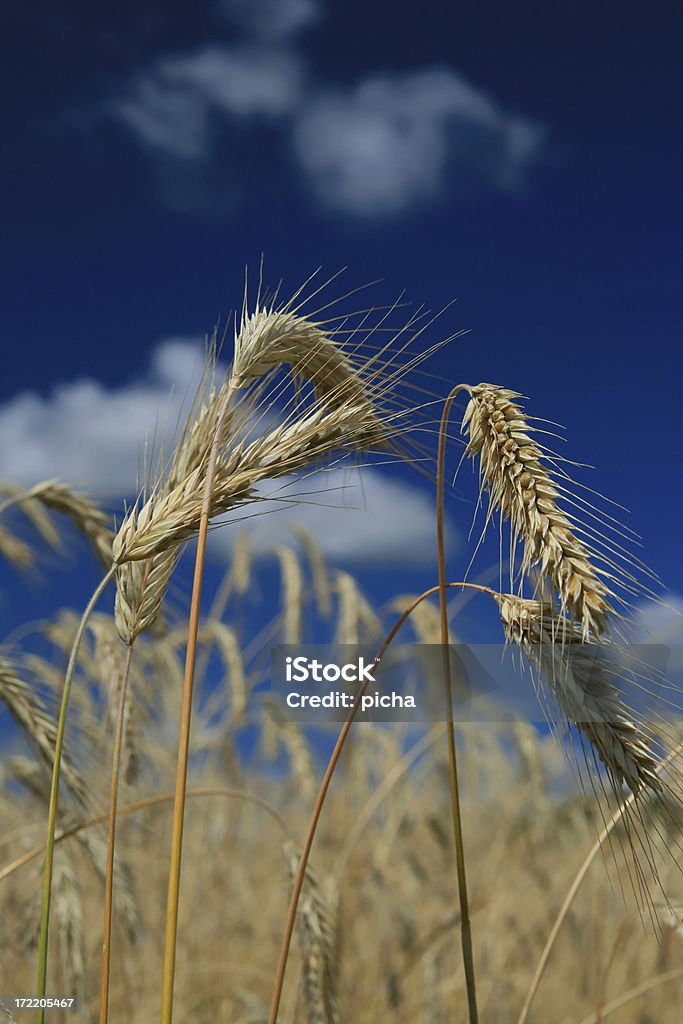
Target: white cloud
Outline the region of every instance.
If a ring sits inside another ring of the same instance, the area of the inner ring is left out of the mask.
[[[299,59],[290,53],[246,46],[232,49],[214,47],[202,49],[191,55],[165,59],[158,66],[158,75],[171,84],[194,91],[217,109],[239,118],[260,116],[280,117],[290,112],[298,103],[301,90],[301,67]]]
[[[293,136],[296,155],[318,197],[332,208],[362,216],[375,217],[393,214],[457,188],[458,175],[464,171],[484,176],[498,188],[512,188],[519,183],[541,147],[541,130],[526,119],[507,114],[488,97],[450,69],[428,69],[409,74],[368,78],[352,90],[322,93],[301,110]]]
[[[461,192],[474,182],[508,192],[519,188],[544,147],[544,128],[524,116],[508,112],[490,96],[448,67],[423,68],[400,74],[374,74],[349,87],[314,79],[305,57],[291,46],[289,35],[318,16],[318,5],[307,0],[233,0],[222,5],[223,13],[243,30],[242,40],[233,46],[215,45],[161,58],[131,79],[125,93],[109,104],[108,111],[154,154],[176,159],[158,161],[165,198],[175,206],[197,206],[181,202],[183,189],[191,193],[193,175],[209,209],[215,210],[220,191],[228,192],[239,171],[239,145],[223,145],[236,129],[264,121],[281,129],[277,143],[289,149],[306,192],[330,209],[363,218],[388,217]],[[211,169],[213,186],[207,188],[206,169]]]
[[[161,59],[132,81],[126,95],[110,104],[110,113],[127,126],[141,143],[173,157],[191,160],[203,160],[211,156],[212,131],[218,130],[220,119],[231,118],[240,120],[257,118],[278,119],[288,114],[298,105],[302,88],[302,68],[300,60],[292,54],[260,47],[242,46],[238,47],[206,47],[189,54]]]
[[[261,492],[265,499],[242,512],[224,517],[229,524],[212,534],[212,549],[217,556],[229,557],[237,530],[246,527],[251,531],[254,550],[260,553],[270,551],[276,543],[293,542],[292,525],[302,524],[315,536],[323,554],[334,564],[433,566],[435,545],[434,496],[427,491],[415,487],[381,469],[366,467],[362,469],[337,468],[312,474],[303,481],[287,480],[264,485]]]
[[[644,642],[663,643],[671,641],[678,643],[683,642],[683,597],[675,594],[669,594],[661,601],[650,601],[640,604],[636,610],[636,633]]]
[[[100,494],[129,495],[135,492],[138,472],[143,466],[145,440],[152,442],[155,436],[174,430],[184,396],[193,394],[203,365],[203,345],[199,342],[176,339],[164,342],[155,349],[149,371],[145,378],[118,389],[109,389],[95,380],[81,379],[58,385],[47,398],[31,392],[20,394],[0,408],[0,464],[5,478],[27,486],[56,477]]]
[[[635,609],[633,632],[633,638],[637,643],[662,645],[666,650],[666,672],[671,681],[677,681],[680,686],[683,681],[683,596],[675,594],[666,594],[661,601],[648,601],[641,604]]]
[[[108,496],[120,502],[136,493],[138,476],[143,469],[146,444],[156,452],[164,437],[171,437],[198,384],[204,361],[204,348],[200,342],[174,338],[155,347],[146,376],[119,388],[108,388],[96,380],[82,379],[60,385],[46,397],[27,391],[0,407],[0,462],[3,478],[27,486],[56,477],[102,497]],[[283,539],[292,542],[290,526],[297,521],[311,529],[326,556],[340,564],[421,564],[433,561],[434,533],[433,496],[380,468],[350,468],[319,471],[302,480],[280,480],[262,486],[261,493],[269,499],[226,517],[253,531],[255,549],[264,552]],[[211,550],[216,557],[227,558],[237,529],[227,525],[211,534]]]
[[[255,35],[267,38],[280,38],[294,34],[318,20],[321,12],[317,0],[219,0],[218,9],[227,19]]]

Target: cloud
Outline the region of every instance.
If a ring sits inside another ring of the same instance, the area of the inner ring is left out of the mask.
[[[320,8],[316,0],[219,0],[218,11],[229,20],[254,35],[270,39],[286,37],[298,32],[316,22],[320,17]]]
[[[171,339],[160,344],[154,351],[146,378],[113,390],[90,378],[58,385],[47,398],[31,392],[20,394],[0,408],[0,460],[5,478],[27,486],[55,477],[98,493],[120,496],[135,494],[138,473],[143,464],[145,440],[152,441],[155,435],[171,432],[177,422],[184,396],[194,394],[201,373],[204,353],[202,342],[183,339]]]
[[[81,379],[59,385],[46,397],[29,391],[0,406],[0,461],[5,479],[27,486],[55,477],[121,503],[136,493],[138,476],[144,464],[145,445],[157,452],[163,439],[171,437],[199,382],[204,362],[204,345],[198,340],[170,339],[155,347],[147,374],[120,388],[109,388],[93,379]],[[226,517],[253,531],[255,549],[264,552],[280,540],[293,541],[289,528],[296,521],[310,528],[327,557],[339,564],[418,564],[433,557],[433,496],[382,469],[336,468],[317,472],[302,480],[279,480],[262,486],[261,493],[268,499]],[[211,552],[219,559],[229,557],[236,526],[228,526],[211,534]]]
[[[178,158],[189,160],[203,159],[209,149],[209,106],[205,97],[184,87],[173,87],[160,77],[146,75],[139,80],[128,96],[111,104],[110,112],[127,126],[139,141],[152,148]]]
[[[675,594],[668,594],[663,601],[649,601],[639,604],[635,610],[633,629],[633,638],[637,643],[662,645],[666,650],[666,675],[670,682],[675,682],[680,686],[683,682],[683,596]],[[679,693],[678,700],[682,699]]]
[[[545,129],[528,117],[510,112],[450,67],[423,68],[403,73],[371,75],[347,87],[315,77],[305,56],[292,46],[292,34],[316,20],[320,6],[307,0],[224,0],[220,9],[243,32],[236,45],[207,45],[194,51],[162,57],[132,77],[123,91],[106,108],[156,160],[164,200],[174,206],[195,210],[203,195],[206,208],[215,211],[223,193],[233,201],[240,184],[239,152],[253,153],[257,144],[242,136],[235,146],[235,131],[264,125],[280,129],[268,139],[269,159],[280,157],[301,180],[304,194],[335,212],[362,218],[385,218],[456,196],[475,183],[510,192],[521,189],[545,146]],[[262,150],[265,136],[259,135],[258,145]],[[182,202],[186,191],[192,201]]]
[[[316,472],[302,481],[288,479],[260,488],[265,500],[239,514],[224,517],[230,525],[214,533],[211,540],[212,550],[217,557],[229,558],[238,528],[247,527],[251,531],[254,550],[260,553],[270,551],[276,543],[293,542],[291,527],[297,523],[306,527],[315,537],[322,552],[331,563],[353,565],[409,565],[415,567],[434,564],[434,495],[378,468],[366,467],[361,470],[348,467]],[[454,531],[448,527],[451,539]]]
[[[330,208],[365,217],[388,216],[456,190],[464,173],[483,175],[497,188],[510,189],[519,185],[542,147],[541,128],[523,118],[505,113],[488,97],[450,69],[428,69],[404,75],[370,77],[350,91],[333,91],[316,96],[300,113],[294,132],[295,153],[317,197]]]
[[[125,95],[110,104],[108,112],[128,127],[140,143],[166,155],[186,160],[202,161],[209,158],[215,133],[225,118],[243,121],[261,118],[277,120],[289,114],[299,104],[302,87],[302,68],[299,59],[290,53],[249,46],[234,47],[204,47],[190,54],[162,58],[132,81]]]

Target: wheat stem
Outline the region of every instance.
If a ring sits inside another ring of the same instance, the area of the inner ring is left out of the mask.
[[[461,939],[470,1024],[477,1024],[478,1018],[475,975],[468,893],[458,778],[457,757],[452,706],[452,696],[450,676],[450,657],[445,558],[444,529],[444,493],[445,453],[449,412],[454,400],[463,386],[459,385],[452,389],[444,404],[439,434],[437,473],[437,548],[441,641],[448,755],[449,761],[449,782],[458,884],[461,924]]]
[[[173,1000],[183,835],[187,780],[192,702],[202,586],[208,528],[219,445],[233,390],[230,385],[225,394],[217,419],[207,466],[198,535],[189,620],[180,726],[171,848],[171,861],[169,875],[162,987],[161,1024],[172,1024]]]
[[[111,958],[111,942],[113,907],[114,857],[115,849],[119,777],[128,684],[132,659],[133,646],[129,645],[127,650],[121,683],[114,744],[109,813],[107,854],[104,905],[104,918],[102,948],[100,1006],[99,1017],[100,1024],[107,1024]]]
[[[55,839],[59,778],[69,696],[79,648],[86,625],[90,615],[114,574],[115,570],[112,566],[97,586],[81,618],[72,646],[66,673],[58,721],[50,790],[47,835],[45,850],[45,859],[38,959],[38,969],[36,993],[39,999],[46,996],[48,939]],[[36,1024],[44,1024],[45,1012],[44,1008],[38,1011]]]

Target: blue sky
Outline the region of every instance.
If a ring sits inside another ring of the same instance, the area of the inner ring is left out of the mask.
[[[291,292],[319,265],[331,274],[348,265],[340,290],[383,278],[364,301],[388,303],[404,290],[411,303],[445,311],[423,344],[463,329],[470,332],[437,355],[431,368],[444,395],[454,382],[488,380],[523,391],[531,412],[567,426],[567,456],[598,467],[584,482],[632,509],[629,524],[645,537],[645,557],[676,593],[683,592],[679,525],[681,501],[680,209],[680,11],[674,3],[458,4],[439,0],[420,7],[317,0],[221,0],[191,5],[165,1],[103,6],[80,3],[15,5],[3,13],[3,63],[12,100],[5,117],[2,153],[3,373],[0,383],[0,476],[28,483],[58,475],[103,494],[131,491],[144,437],[166,405],[170,385],[181,393],[195,373],[200,340],[240,302],[245,263],[255,271],[264,252],[266,281]],[[366,584],[380,596],[414,589],[432,578],[430,490],[422,480],[397,467],[372,473],[349,503],[367,502],[368,514],[307,512],[331,559],[352,569],[372,555],[373,574]],[[455,529],[466,534],[474,486],[467,472],[449,511]]]

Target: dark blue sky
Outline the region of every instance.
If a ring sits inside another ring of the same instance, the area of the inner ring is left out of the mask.
[[[0,411],[28,389],[48,403],[56,388],[89,376],[107,389],[124,388],[146,375],[152,351],[163,338],[201,336],[240,302],[244,264],[255,269],[263,251],[267,280],[293,290],[320,264],[331,273],[347,264],[349,286],[383,277],[372,301],[388,302],[405,289],[410,300],[438,310],[457,297],[430,338],[467,328],[471,333],[439,355],[432,368],[445,382],[490,380],[525,392],[531,412],[566,424],[569,456],[598,466],[589,483],[633,510],[632,525],[647,538],[646,559],[680,592],[681,418],[680,4],[430,2],[422,5],[313,0],[261,0],[245,6],[246,0],[193,4],[139,1],[113,4],[5,4],[0,32],[6,97],[2,155],[2,332],[4,351]]]

